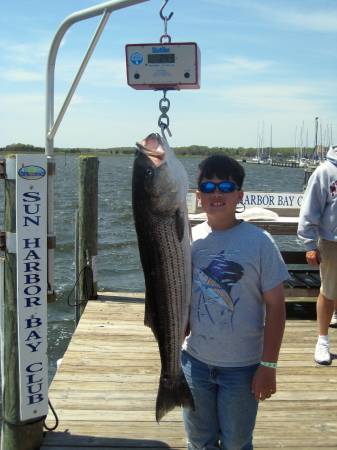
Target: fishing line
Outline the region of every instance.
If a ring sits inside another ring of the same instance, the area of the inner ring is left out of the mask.
[[[77,279],[74,284],[72,289],[69,294],[67,298],[67,302],[68,306],[73,307],[79,306],[83,304],[86,300],[80,300],[76,299],[75,303],[70,303],[70,299],[75,289],[79,284],[80,278],[83,273],[85,282],[84,287],[84,295],[86,299],[92,298],[93,296],[93,282],[92,284],[93,277],[93,273],[92,269],[89,264],[86,264],[81,270],[78,275]]]

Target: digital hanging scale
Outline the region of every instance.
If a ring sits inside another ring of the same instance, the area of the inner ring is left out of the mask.
[[[142,90],[167,90],[200,89],[200,51],[196,43],[192,42],[174,43],[168,42],[163,43],[129,44],[125,46],[126,54],[127,78],[128,85],[135,89]]]

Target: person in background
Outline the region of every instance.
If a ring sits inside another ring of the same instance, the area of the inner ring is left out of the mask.
[[[314,355],[316,363],[324,365],[330,365],[332,360],[331,356],[328,332],[337,299],[337,186],[337,146],[331,146],[328,151],[326,161],[318,166],[310,177],[308,182],[300,212],[298,230],[298,237],[303,240],[308,264],[314,266],[319,266],[321,281],[320,292],[318,296],[317,305],[318,337]]]
[[[184,341],[182,355],[182,367],[194,399],[196,409],[184,408],[183,415],[189,450],[215,449],[219,447],[228,450],[251,450],[258,402],[270,398],[276,391],[276,369],[285,323],[285,308],[283,282],[289,275],[278,248],[270,235],[259,227],[236,219],[236,209],[243,199],[242,185],[244,178],[244,169],[236,160],[224,155],[212,155],[204,160],[199,167],[197,195],[208,220],[192,228],[192,254],[193,276],[189,334]]]

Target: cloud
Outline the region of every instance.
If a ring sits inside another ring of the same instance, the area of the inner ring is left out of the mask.
[[[12,70],[7,70],[0,72],[0,79],[2,79],[6,81],[15,82],[31,82],[42,81],[46,78],[42,72],[22,69],[10,69]]]
[[[45,74],[48,48],[46,43],[33,42],[17,43],[12,43],[7,41],[0,41],[0,62],[3,67],[0,73],[0,79],[12,83],[21,83],[40,82],[45,80]]]
[[[240,110],[260,113],[279,112],[286,114],[290,113],[303,114],[307,114],[308,110],[312,115],[314,111],[333,110],[332,105],[335,103],[331,97],[331,92],[337,92],[336,82],[327,82],[322,86],[313,83],[275,84],[260,84],[240,85],[238,84],[216,89],[216,90],[209,89],[205,94],[210,95],[226,102],[226,104],[230,104],[233,110]]]
[[[105,86],[114,87],[123,87],[127,84],[125,83],[126,73],[126,67],[124,59],[101,58],[93,58],[93,60],[89,62],[86,75],[86,82],[96,87],[107,87]]]
[[[111,88],[122,87],[126,85],[125,79],[126,75],[125,61],[121,59],[105,58],[97,58],[93,57],[89,62],[83,74],[79,85],[80,89],[89,87],[100,88]],[[70,86],[79,68],[81,61],[80,57],[75,61],[68,57],[56,63],[55,80],[57,82],[62,82],[66,88]]]
[[[41,114],[45,114],[45,105],[46,99],[44,94],[35,93],[27,94],[22,93],[18,94],[11,93],[5,94],[0,94],[0,114],[8,115],[24,117],[28,118],[35,113]],[[77,107],[86,104],[90,105],[90,101],[86,101],[86,97],[75,94],[71,101],[70,107],[73,106]],[[63,103],[65,98],[66,93],[60,93],[56,95],[54,100],[55,104],[55,121],[57,116],[59,108]]]
[[[303,8],[299,9],[292,6],[287,8],[273,7],[262,5],[256,5],[256,11],[267,16],[273,20],[282,24],[290,25],[294,28],[298,28],[310,31],[336,33],[337,31],[337,9],[335,8],[328,11],[326,9],[323,11],[318,9],[310,11],[308,11],[308,7],[303,2]]]
[[[0,43],[1,58],[7,61],[13,62],[17,65],[21,64],[34,65],[37,63],[47,62],[47,58],[48,50],[50,44],[46,42],[35,42],[35,41],[23,43],[14,43],[7,41],[2,40]]]
[[[260,15],[262,18],[267,19],[269,24],[276,23],[290,26],[294,28],[316,32],[322,32],[337,33],[337,8],[335,3],[332,8],[316,6],[308,1],[304,2],[284,1],[283,2],[266,0],[262,1],[246,0],[236,0],[234,3],[233,0],[202,0],[204,3],[216,5],[225,8],[238,8],[242,10],[247,10],[251,15],[252,11],[256,15]],[[320,2],[315,2],[316,5],[320,5]]]
[[[203,68],[204,73],[207,73],[207,75],[217,75],[222,78],[224,75],[228,75],[233,76],[234,74],[241,75],[245,73],[253,73],[251,72],[259,73],[264,72],[268,69],[273,66],[274,62],[273,61],[261,60],[248,59],[240,56],[236,56],[238,57],[226,58],[221,62],[214,64],[209,64]]]
[[[23,109],[29,105],[40,105],[44,106],[45,99],[43,94],[12,94],[4,94],[0,95],[0,110],[8,110],[6,109],[15,110],[20,105]]]

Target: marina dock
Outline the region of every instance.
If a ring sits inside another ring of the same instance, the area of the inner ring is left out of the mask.
[[[46,433],[41,450],[145,449],[155,450],[163,448],[186,449],[186,444],[180,408],[166,415],[159,425],[155,420],[155,403],[160,367],[158,347],[150,330],[143,325],[144,294],[100,293],[98,300],[89,301],[53,381],[50,387],[49,396],[59,418],[59,424],[57,430]],[[329,367],[316,367],[313,358],[313,351],[316,340],[316,320],[294,320],[288,319],[280,357],[278,373],[278,393],[260,405],[254,437],[254,448],[297,450],[328,449],[337,447],[337,382],[336,361]],[[49,428],[54,425],[55,420],[50,411],[47,421]],[[331,330],[332,349],[336,341],[337,330]]]
[[[284,160],[280,161],[273,160],[271,163],[272,166],[283,167],[293,168],[297,168],[301,167],[299,162],[295,161],[288,161]]]

